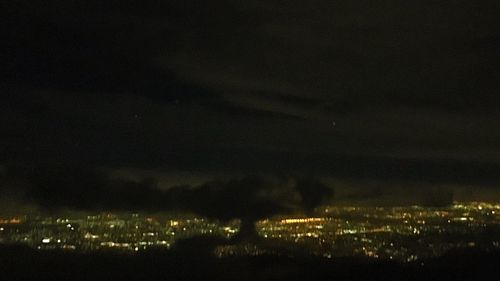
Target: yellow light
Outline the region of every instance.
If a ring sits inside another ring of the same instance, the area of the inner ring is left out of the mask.
[[[318,222],[321,222],[325,220],[324,218],[296,218],[292,219],[285,219],[281,220],[281,223],[287,224],[300,223]]]
[[[21,223],[21,220],[17,218],[11,218],[13,219],[0,220],[0,224],[17,224]]]

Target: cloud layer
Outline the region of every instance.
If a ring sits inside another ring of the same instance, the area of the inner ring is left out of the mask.
[[[229,181],[233,174],[256,174],[328,177],[361,180],[417,182],[423,184],[445,184],[497,186],[500,179],[497,172],[500,162],[500,101],[498,96],[500,71],[498,1],[489,0],[478,3],[462,0],[451,3],[424,0],[411,2],[391,0],[374,3],[367,1],[301,1],[273,2],[256,0],[244,1],[142,1],[140,5],[132,1],[68,1],[50,0],[38,3],[22,0],[5,3],[3,21],[7,27],[1,31],[0,61],[2,100],[0,104],[0,165],[82,165],[94,169],[130,169],[170,173],[174,171],[224,175],[222,181]],[[135,182],[130,188],[149,189],[149,183]],[[85,186],[76,184],[74,192],[79,193]]]
[[[3,197],[10,196],[18,200],[37,205],[46,210],[65,210],[63,209],[90,211],[142,211],[147,212],[180,211],[198,214],[207,217],[225,221],[235,219],[253,221],[279,214],[311,211],[320,204],[331,200],[334,190],[314,178],[304,179],[250,176],[228,180],[210,181],[197,186],[176,186],[165,190],[159,189],[155,180],[151,178],[138,181],[112,178],[103,172],[90,167],[54,165],[50,166],[22,167],[8,167],[3,175],[1,185]]]

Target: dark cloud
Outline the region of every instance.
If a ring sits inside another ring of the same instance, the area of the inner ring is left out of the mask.
[[[358,205],[365,206],[422,206],[435,207],[448,206],[452,204],[454,200],[461,201],[473,201],[477,200],[488,201],[495,201],[498,196],[491,193],[496,188],[486,188],[480,185],[470,186],[458,184],[424,183],[400,180],[358,179],[341,180],[337,179],[326,179],[329,185],[335,186],[336,196],[332,204],[346,206]],[[477,193],[482,195],[490,193],[490,200],[485,197],[480,199],[472,194],[463,195],[463,189],[468,190],[476,190]]]
[[[454,196],[452,191],[448,189],[444,188],[430,188],[432,189],[428,189],[424,192],[422,200],[421,205],[425,206],[436,207],[449,206],[453,204]]]
[[[179,194],[173,197],[180,198],[179,203],[203,215],[223,220],[228,220],[238,218],[253,221],[269,217],[278,214],[311,210],[332,197],[332,189],[326,186],[317,180],[311,179],[302,179],[286,178],[282,179],[273,177],[249,176],[239,179],[224,181],[216,181],[207,183],[191,190],[184,187],[178,187],[169,191],[175,194]]]
[[[494,11],[499,4],[490,0],[478,5],[465,1],[440,6],[432,1],[421,1],[410,5],[399,1],[386,1],[378,5],[362,2],[345,3],[316,0],[314,5],[293,1],[280,5],[251,1],[244,2],[220,1],[204,4],[194,1],[146,1],[139,7],[133,2],[61,1],[51,0],[38,5],[25,0],[7,3],[5,20],[9,28],[4,31],[5,43],[2,48],[4,79],[7,84],[43,88],[116,93],[129,92],[167,100],[204,98],[221,95],[225,97],[250,94],[252,99],[264,97],[282,102],[293,101],[301,105],[311,105],[311,101],[335,104],[346,100],[357,107],[378,104],[415,107],[481,111],[497,109],[499,101],[496,96],[499,57],[496,51],[500,43],[496,30],[498,23]]]
[[[18,199],[50,211],[65,209],[92,211],[116,210],[157,211],[165,209],[165,194],[155,187],[155,181],[151,179],[146,179],[139,181],[122,180],[109,178],[105,173],[91,167],[53,164],[27,167],[23,166],[12,166],[7,168],[6,178],[10,180],[3,184],[3,190],[16,189]]]
[[[267,1],[142,1],[140,5],[133,1],[68,1],[50,0],[38,3],[11,0],[3,6],[0,58],[0,92],[0,164],[36,165],[49,161],[63,167],[77,163],[95,170],[99,168],[194,172],[223,175],[226,180],[234,174],[284,174],[326,176],[349,179],[419,182],[423,184],[497,185],[500,159],[500,129],[499,70],[498,1],[489,0],[478,3],[464,0],[448,3],[424,0],[411,3],[393,0],[372,3],[368,1],[293,1],[271,3]],[[154,190],[150,183],[130,183],[130,189]],[[116,189],[105,175],[96,185]],[[315,205],[316,199],[312,195],[305,204]],[[74,186],[75,192],[85,187],[83,182]]]
[[[311,177],[304,178],[300,178],[296,183],[296,188],[301,196],[302,204],[303,208],[307,211],[311,211],[322,203],[325,203],[325,200],[328,200],[332,198],[334,194],[334,190],[326,185],[322,182],[318,180]]]
[[[309,211],[330,199],[332,195],[332,189],[312,178],[303,179],[251,176],[225,181],[220,180],[207,182],[198,186],[177,186],[164,190],[158,188],[157,181],[151,178],[137,181],[127,179],[111,178],[108,174],[90,167],[63,165],[46,164],[38,166],[8,166],[3,176],[2,187],[2,193],[7,194],[12,190],[16,191],[17,198],[49,210],[71,209],[93,211],[117,210],[154,212],[159,211],[182,211],[196,213],[206,217],[227,221],[233,219],[247,220],[252,222],[278,214]]]

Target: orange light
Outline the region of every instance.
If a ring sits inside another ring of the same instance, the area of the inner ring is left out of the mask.
[[[18,218],[14,218],[10,219],[0,220],[0,224],[17,224],[21,223],[21,220]]]
[[[287,224],[300,223],[320,222],[321,222],[325,220],[324,218],[295,218],[293,219],[285,219],[281,220],[281,223]]]

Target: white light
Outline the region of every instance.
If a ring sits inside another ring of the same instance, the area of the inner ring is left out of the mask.
[[[0,227],[0,231],[4,231],[4,228],[2,227]]]
[[[42,241],[42,243],[47,244],[51,242],[51,239],[49,238],[43,238]]]

